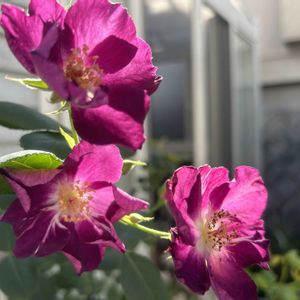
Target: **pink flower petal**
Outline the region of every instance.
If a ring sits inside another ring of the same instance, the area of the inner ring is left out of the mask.
[[[262,179],[257,169],[245,166],[240,167],[236,168],[235,176],[235,180],[232,180],[229,185],[229,189],[230,189],[225,198],[222,205],[222,208],[236,214],[238,218],[246,221],[250,223],[255,222],[260,219],[262,214],[266,207],[267,201],[267,191],[265,187]]]
[[[220,300],[239,300],[243,299],[252,300],[257,300],[257,295],[256,286],[247,273],[243,271],[241,267],[235,264],[234,260],[229,257],[216,255],[210,255],[208,262],[208,268],[211,279],[212,288]]]
[[[100,106],[96,108],[87,109],[83,109],[73,106],[72,111],[75,127],[80,136],[91,143],[98,144],[120,144],[128,147],[133,150],[140,149],[145,139],[144,134],[143,123],[149,108],[149,98],[144,91],[134,89],[124,86],[119,86],[109,90],[109,104]]]
[[[229,173],[227,169],[223,167],[213,168],[207,165],[206,166],[200,167],[199,171],[201,175],[202,197],[201,209],[206,210],[209,208],[218,209],[223,200],[224,196],[223,189],[219,188],[223,186],[223,184],[229,181],[228,173]]]
[[[270,243],[268,240],[264,239],[265,240],[254,240],[253,242],[249,241],[243,241],[233,246],[227,247],[230,253],[233,257],[239,266],[245,268],[255,264],[259,264],[266,263],[269,261],[269,255],[268,248]],[[264,269],[267,265],[263,265]]]
[[[33,170],[13,169],[6,170],[12,178],[17,181],[21,182],[28,187],[31,187],[36,185],[45,184],[52,180],[56,176],[62,171],[58,169],[48,170]]]
[[[128,65],[135,55],[137,51],[137,47],[113,35],[108,37],[95,47],[90,55],[91,57],[98,56],[97,62],[101,68],[106,73],[114,73],[118,71]]]
[[[29,6],[29,15],[35,15],[40,17],[45,23],[48,22],[62,22],[66,14],[66,12],[64,8],[55,0],[31,0]]]
[[[137,38],[133,44],[138,50],[136,54],[130,63],[125,67],[118,72],[111,74],[107,74],[103,79],[103,84],[108,86],[115,85],[127,85],[139,89],[146,90],[150,96],[158,87],[162,79],[163,78],[156,75],[157,69],[152,63],[152,52],[150,46],[146,42],[141,39]]]
[[[39,16],[27,16],[25,12],[21,9],[15,6],[7,4],[2,4],[1,8],[2,12],[1,19],[0,23],[5,33],[6,39],[11,50],[16,57],[25,68],[31,73],[35,74],[35,70],[30,54],[31,51],[37,48],[41,41],[43,34],[44,24]]]
[[[66,26],[72,29],[73,34],[76,38],[75,43],[75,47],[82,48],[83,45],[88,45],[90,49],[95,49],[93,48],[112,34],[119,38],[124,40],[130,43],[135,38],[136,32],[134,24],[127,12],[120,4],[113,4],[106,0],[92,0],[88,1],[84,0],[77,0],[76,2],[68,11],[65,21]]]
[[[75,229],[81,242],[92,244],[101,244],[102,246],[114,248],[116,250],[121,252],[125,252],[125,247],[117,235],[112,225],[106,218],[102,216],[98,216],[97,218],[93,218],[90,220],[86,220],[75,224]]]
[[[177,229],[183,240],[186,244],[195,245],[197,239],[199,235],[196,227],[194,221],[200,214],[201,200],[202,202],[201,191],[201,178],[198,169],[191,167],[182,167],[175,172],[171,179],[167,181],[167,191],[165,196],[176,222]]]
[[[113,193],[115,201],[114,205],[110,207],[110,208],[107,212],[107,217],[112,221],[110,222],[115,222],[119,220],[124,216],[137,211],[143,210],[148,208],[149,204],[146,202],[130,195],[118,188],[114,187],[113,188]]]
[[[7,177],[6,178],[7,180],[10,185],[18,198],[24,210],[24,211],[28,212],[30,210],[31,206],[31,200],[25,188],[19,184],[15,181]]]
[[[103,258],[105,251],[105,247],[100,246],[102,245],[87,244],[80,242],[79,238],[73,226],[69,226],[70,233],[70,237],[69,241],[62,251],[64,255],[68,258],[73,265],[77,273],[80,274],[86,271],[91,271],[97,268]]]
[[[147,209],[149,204],[148,203],[137,198],[133,197],[116,187],[100,182],[102,183],[97,183],[91,186],[96,190],[93,195],[93,199],[90,204],[92,211],[93,216],[97,218],[97,216],[104,216],[113,223],[117,221],[126,215],[140,210]]]
[[[69,236],[68,232],[65,228],[61,227],[57,227],[52,223],[54,212],[41,212],[36,218],[32,219],[32,223],[25,226],[23,226],[23,231],[19,233],[16,240],[16,244],[14,250],[14,254],[18,257],[26,257],[34,255],[43,256],[51,254],[63,248],[67,241]]]
[[[190,288],[194,292],[199,294],[203,294],[209,289],[210,285],[210,280],[208,272],[204,258],[194,247],[187,245],[183,243],[178,239],[177,239],[171,243],[170,251],[172,256],[175,264],[175,271],[176,275],[180,282],[181,282]]]
[[[100,146],[92,145],[85,141],[81,141],[81,143],[74,148],[72,152],[66,160],[64,164],[66,168],[76,168],[76,173],[75,178],[87,183],[100,182],[98,181],[113,182],[111,183],[118,181],[121,175],[122,171],[123,161],[119,150],[116,146],[112,145]]]

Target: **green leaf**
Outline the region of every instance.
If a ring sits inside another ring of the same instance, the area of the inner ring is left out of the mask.
[[[298,254],[298,251],[294,249],[285,254],[286,263],[292,268],[294,268],[298,270],[300,270],[300,258]]]
[[[122,255],[113,249],[110,248],[109,247],[105,253],[105,255],[103,261],[101,262],[100,269],[103,271],[107,272],[108,274],[112,272],[114,270],[119,269],[122,261]],[[127,250],[127,247],[126,248]]]
[[[121,269],[121,283],[125,293],[127,299],[134,300],[166,300],[170,299],[170,295],[161,277],[159,272],[147,258],[133,253],[128,252],[123,255],[123,259]]]
[[[42,129],[53,130],[59,130],[60,124],[49,117],[42,114],[32,109],[22,105],[8,102],[0,102],[0,125],[11,129],[34,130]]]
[[[277,283],[277,284],[273,286],[269,294],[268,293],[269,299],[276,300],[299,300],[299,295],[297,291],[291,286],[287,284],[283,284]]]
[[[34,278],[31,273],[31,260],[17,259],[11,255],[10,255],[0,262],[0,288],[7,296],[8,294],[9,299],[17,299],[21,300],[30,299],[30,295],[34,289],[35,283]]]
[[[9,205],[15,198],[15,195],[13,194],[7,194],[3,195],[0,195],[0,213],[2,213]],[[1,229],[0,231],[1,232]],[[1,237],[1,234],[0,235]]]
[[[55,169],[61,165],[62,161],[52,153],[48,152],[33,150],[23,151],[17,152],[0,157],[0,167],[4,168],[25,169]]]
[[[60,133],[56,132],[42,131],[38,131],[22,136],[20,140],[20,144],[23,149],[35,149],[40,150],[49,151],[53,153],[59,157],[63,159],[67,157],[70,154],[71,150],[64,138]]]
[[[124,158],[128,158],[132,157],[137,153],[124,147],[119,145],[120,146],[118,146],[121,153],[121,156]]]
[[[116,223],[114,226],[120,238],[124,243],[126,247],[127,250],[133,250],[141,240],[148,236],[143,232],[131,227],[120,223]]]
[[[0,176],[0,194],[13,194],[13,192],[5,177],[4,176]]]
[[[67,132],[63,130],[64,129],[60,127],[60,129],[59,129],[61,134],[65,139],[71,149],[73,149],[74,148],[76,144],[74,138],[67,133]]]
[[[264,291],[269,291],[272,286],[276,283],[276,276],[274,272],[272,270],[268,271],[263,270],[259,272],[251,274],[251,276],[254,280],[257,286]]]
[[[0,225],[0,251],[5,251],[9,252],[12,251],[14,243],[14,236],[13,231],[11,225],[3,222],[1,222]]]
[[[48,115],[57,115],[67,110],[68,110],[69,106],[69,103],[66,101],[62,101],[64,100],[60,99],[61,104],[60,108],[59,108],[54,111],[52,111],[45,114]],[[50,100],[54,102],[52,103],[57,103],[53,100],[52,99]]]
[[[27,88],[34,89],[38,89],[45,90],[49,91],[49,87],[48,86],[43,80],[36,78],[25,78],[23,79],[10,77],[6,76],[5,78],[9,80],[17,82],[27,87]]]
[[[123,159],[123,167],[122,174],[124,175],[131,171],[133,169],[137,166],[146,166],[147,164],[145,162],[132,160],[125,159],[124,161]]]
[[[108,290],[107,297],[108,299],[106,300],[123,300],[124,298],[123,292],[120,286],[114,283],[113,286],[112,284]]]

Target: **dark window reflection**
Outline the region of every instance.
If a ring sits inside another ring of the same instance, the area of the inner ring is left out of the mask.
[[[159,73],[164,79],[159,89],[152,98],[152,106],[150,114],[150,133],[152,138],[157,139],[164,138],[172,142],[191,141],[191,104],[190,93],[191,89],[190,74],[190,55],[191,37],[190,24],[191,0],[182,1],[174,0],[144,0],[145,28],[145,38],[150,44],[153,51],[154,61],[155,65],[159,67]]]
[[[160,65],[160,73],[164,75],[164,79],[157,93],[152,98],[151,132],[152,137],[156,139],[161,138],[167,138],[171,140],[175,140],[184,139],[185,135],[184,112],[185,88],[185,84],[186,72],[184,63],[170,63],[166,64]]]

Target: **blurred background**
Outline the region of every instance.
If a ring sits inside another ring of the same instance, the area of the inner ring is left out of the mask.
[[[300,261],[296,251],[291,253],[291,249],[300,249],[300,75],[300,0],[128,0],[123,2],[135,20],[139,34],[151,45],[155,64],[159,67],[159,73],[164,79],[159,89],[152,98],[152,105],[147,124],[148,142],[136,156],[149,162],[149,169],[137,171],[123,184],[130,182],[130,189],[153,203],[153,210],[161,227],[169,227],[170,220],[166,211],[157,211],[163,204],[160,198],[162,184],[176,168],[184,163],[198,165],[207,163],[213,166],[225,165],[233,172],[237,165],[250,165],[260,169],[269,191],[269,203],[265,218],[268,235],[272,242],[272,252],[283,256],[275,256],[274,271],[284,259],[297,265],[296,271],[299,280]],[[49,95],[28,89],[5,79],[6,75],[14,77],[26,77],[24,70],[11,54],[1,31],[0,38],[0,77],[1,101],[9,101],[25,105],[43,112],[53,111],[53,107],[47,102]],[[19,150],[18,140],[24,133],[0,127],[0,155]],[[297,292],[286,296],[270,296],[266,291],[276,278],[265,278],[255,273],[261,289],[261,295],[273,299],[299,299],[299,283],[291,288]],[[281,284],[297,281],[292,275],[283,278]],[[6,1],[27,7],[28,1]]]

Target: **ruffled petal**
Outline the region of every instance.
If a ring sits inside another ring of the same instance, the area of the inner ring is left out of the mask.
[[[137,198],[131,196],[120,189],[108,184],[101,182],[92,185],[92,188],[96,190],[93,195],[93,199],[90,203],[91,208],[93,216],[105,216],[109,221],[113,223],[117,221],[126,215],[134,212],[148,208],[148,203],[144,201]]]
[[[66,12],[64,8],[55,0],[31,0],[29,6],[29,15],[33,15],[38,16],[44,21],[42,22],[63,22]]]
[[[96,108],[86,109],[82,109],[75,106],[72,107],[72,114],[76,130],[82,138],[91,143],[98,144],[121,144],[133,150],[141,148],[145,139],[144,134],[143,123],[149,108],[149,98],[144,91],[122,86],[118,86],[109,91],[109,104],[100,106]]]
[[[11,203],[4,213],[0,215],[0,221],[3,221],[9,223],[13,226],[15,231],[17,231],[17,227],[18,229],[20,223],[26,215],[26,213],[21,203],[17,198],[16,200],[15,200]]]
[[[30,196],[29,196],[27,191],[25,188],[25,187],[18,183],[14,180],[8,177],[5,177],[12,188],[14,192],[17,196],[19,201],[23,208],[25,212],[28,212],[30,210],[31,206],[31,201],[32,203]]]
[[[254,283],[246,272],[238,265],[237,265],[233,259],[225,255],[211,255],[208,260],[208,268],[211,280],[212,287],[214,291],[220,300],[239,300],[243,299],[252,300],[257,300],[257,292],[256,287]]]
[[[52,222],[48,228],[44,237],[37,250],[35,254],[35,256],[40,257],[48,256],[49,255],[54,254],[53,253],[61,250],[67,243],[70,237],[70,234],[68,229],[63,225],[59,223]]]
[[[167,196],[170,206],[174,207],[174,211],[179,209],[184,212],[188,215],[194,220],[199,216],[200,212],[202,199],[201,190],[201,178],[199,170],[193,167],[182,167],[175,171],[175,172],[171,179],[167,183]]]
[[[70,238],[66,246],[62,250],[63,254],[68,258],[73,265],[77,273],[80,274],[86,271],[91,271],[97,268],[99,264],[102,260],[105,252],[105,248],[98,244],[88,244],[81,242],[75,229],[73,224],[70,224],[69,228],[70,234]]]
[[[45,81],[50,88],[64,100],[69,101],[78,106],[86,108],[89,107],[94,107],[107,104],[108,100],[108,97],[106,92],[100,88],[96,90],[92,97],[88,93],[86,90],[81,88],[74,82],[65,77],[65,74],[61,63],[62,58],[59,53],[62,36],[62,30],[55,22],[49,28],[38,48],[31,52],[31,58],[35,68],[35,70],[39,77]]]
[[[238,218],[248,223],[254,223],[258,221],[266,207],[267,201],[267,191],[258,170],[254,168],[245,166],[240,167],[236,168],[235,175],[235,179],[229,183],[229,190],[223,202],[222,207],[223,209],[236,214]]]
[[[175,172],[171,179],[167,181],[167,191],[165,196],[169,206],[175,219],[178,232],[186,244],[195,245],[198,235],[198,231],[196,228],[194,223],[200,213],[201,203],[202,199],[201,194],[201,178],[198,169],[191,167],[182,167]]]
[[[94,217],[90,220],[86,220],[75,224],[75,229],[81,242],[91,244],[99,244],[104,247],[110,247],[115,249],[121,252],[125,252],[125,246],[119,238],[112,225],[104,216],[97,216],[96,218]]]
[[[37,186],[35,185],[45,184],[51,181],[56,176],[62,171],[58,169],[48,170],[32,170],[12,169],[7,169],[7,171],[10,177],[15,180],[20,182],[24,185],[28,187]]]
[[[102,181],[105,182],[111,182],[113,183],[118,181],[121,175],[122,171],[123,161],[119,150],[116,146],[112,145],[101,146],[99,145],[92,145],[85,141],[81,141],[78,145],[74,147],[71,154],[69,155],[64,164],[66,170],[71,170],[71,172],[75,172],[75,180],[79,180],[90,183]]]
[[[235,245],[227,247],[227,249],[233,257],[237,263],[239,265],[244,268],[248,267],[255,264],[261,265],[264,268],[268,269],[269,253],[268,249],[270,242],[265,239],[261,240],[247,241],[242,241]]]
[[[134,197],[128,194],[120,189],[113,186],[113,193],[115,201],[110,207],[107,212],[106,215],[109,220],[111,220],[111,222],[115,222],[121,219],[122,217],[131,213],[145,209],[147,209],[149,205],[148,203],[140,199]]]
[[[34,74],[36,73],[34,65],[31,57],[30,52],[37,48],[42,40],[44,27],[42,20],[39,16],[29,16],[21,9],[15,6],[7,4],[2,4],[1,8],[2,12],[0,24],[4,30],[6,39],[9,46],[11,50],[15,56],[19,61],[29,72]]]
[[[111,74],[107,74],[103,79],[103,84],[108,86],[115,85],[124,85],[147,91],[150,96],[158,87],[163,77],[157,76],[157,68],[153,65],[152,60],[152,52],[150,46],[146,42],[141,39],[137,38],[133,44],[137,47],[138,51],[130,63],[125,67],[118,72]]]
[[[46,212],[42,212],[37,215],[33,217],[31,222],[27,222],[31,219],[27,218],[28,219],[20,224],[22,227],[22,231],[20,231],[16,237],[16,242],[14,250],[14,254],[18,257],[26,257],[34,255],[38,252],[40,244],[42,247],[42,252],[49,254],[61,249],[64,245],[67,239],[61,239],[53,240],[53,237],[50,236],[50,246],[48,250],[47,250],[45,242],[47,241],[48,235],[51,231],[52,221],[54,217],[55,213],[54,211],[48,211]],[[26,226],[24,226],[24,222],[26,222]]]
[[[63,69],[60,63],[60,58],[56,56],[57,61],[50,59],[52,50],[56,45],[59,41],[60,36],[62,32],[60,27],[54,23],[50,27],[43,39],[38,48],[34,49],[31,53],[31,58],[34,64],[36,71],[40,78],[47,82],[48,86],[64,99],[69,101],[73,98],[75,99],[85,97],[86,92],[81,89],[74,84],[65,77]]]
[[[188,287],[194,292],[198,294],[203,294],[209,289],[210,285],[210,280],[204,257],[200,253],[197,249],[191,246],[183,244],[180,240],[176,239],[176,240],[172,242],[170,249],[171,254],[174,260],[176,277],[178,278],[178,280]]]
[[[224,189],[224,184],[229,182],[228,171],[225,167],[212,168],[207,165],[198,168],[201,175],[202,195],[202,199],[201,208],[204,212],[208,209],[217,210],[222,203],[224,198],[227,193],[227,189]]]
[[[137,51],[137,47],[113,35],[108,37],[95,47],[90,55],[91,57],[95,56],[99,58],[96,61],[100,68],[104,70],[105,73],[114,73],[118,71],[128,65],[135,55]]]
[[[81,47],[87,44],[91,50],[95,47],[109,36],[113,35],[130,43],[131,41],[135,39],[136,33],[134,24],[127,12],[120,4],[113,4],[106,0],[93,0],[89,1],[83,0],[78,0],[68,11],[65,21],[65,25],[71,29],[71,31],[75,38],[75,47],[83,48]]]

